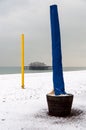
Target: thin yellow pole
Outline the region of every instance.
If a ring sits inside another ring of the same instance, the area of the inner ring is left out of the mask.
[[[21,86],[23,90],[24,88],[24,34],[21,34]]]

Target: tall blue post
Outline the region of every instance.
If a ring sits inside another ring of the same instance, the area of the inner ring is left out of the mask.
[[[65,94],[65,89],[64,84],[63,73],[62,62],[61,47],[60,31],[59,22],[58,14],[57,5],[51,5],[50,8],[50,12],[51,28],[52,44],[52,58],[53,74],[53,82],[55,95]]]

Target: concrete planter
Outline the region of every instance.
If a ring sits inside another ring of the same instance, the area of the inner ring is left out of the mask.
[[[73,100],[73,95],[71,94],[61,95],[55,96],[55,95],[51,93],[46,95],[48,105],[49,115],[56,116],[64,117],[70,115],[71,111],[72,104]]]

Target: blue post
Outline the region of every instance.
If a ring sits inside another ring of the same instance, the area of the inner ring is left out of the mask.
[[[51,29],[52,43],[52,59],[53,73],[53,79],[54,89],[55,95],[65,94],[64,83],[63,75],[62,62],[61,47],[60,31],[59,22],[59,21],[57,9],[57,5],[51,5],[50,8],[50,13],[51,25]]]

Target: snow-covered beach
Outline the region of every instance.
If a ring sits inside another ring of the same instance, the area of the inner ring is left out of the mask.
[[[52,72],[44,73],[39,73],[25,74],[25,89],[21,89],[21,76],[22,75],[18,74],[0,75],[0,130],[85,130],[86,128],[86,100],[85,102],[86,96],[86,71],[71,71],[69,72],[64,72],[64,74],[65,88],[67,93],[71,93],[75,96],[74,97],[71,114],[70,116],[63,118],[64,117],[59,117],[49,116],[48,113],[48,109],[46,99],[46,94],[51,91],[52,91],[53,87],[52,76]]]

